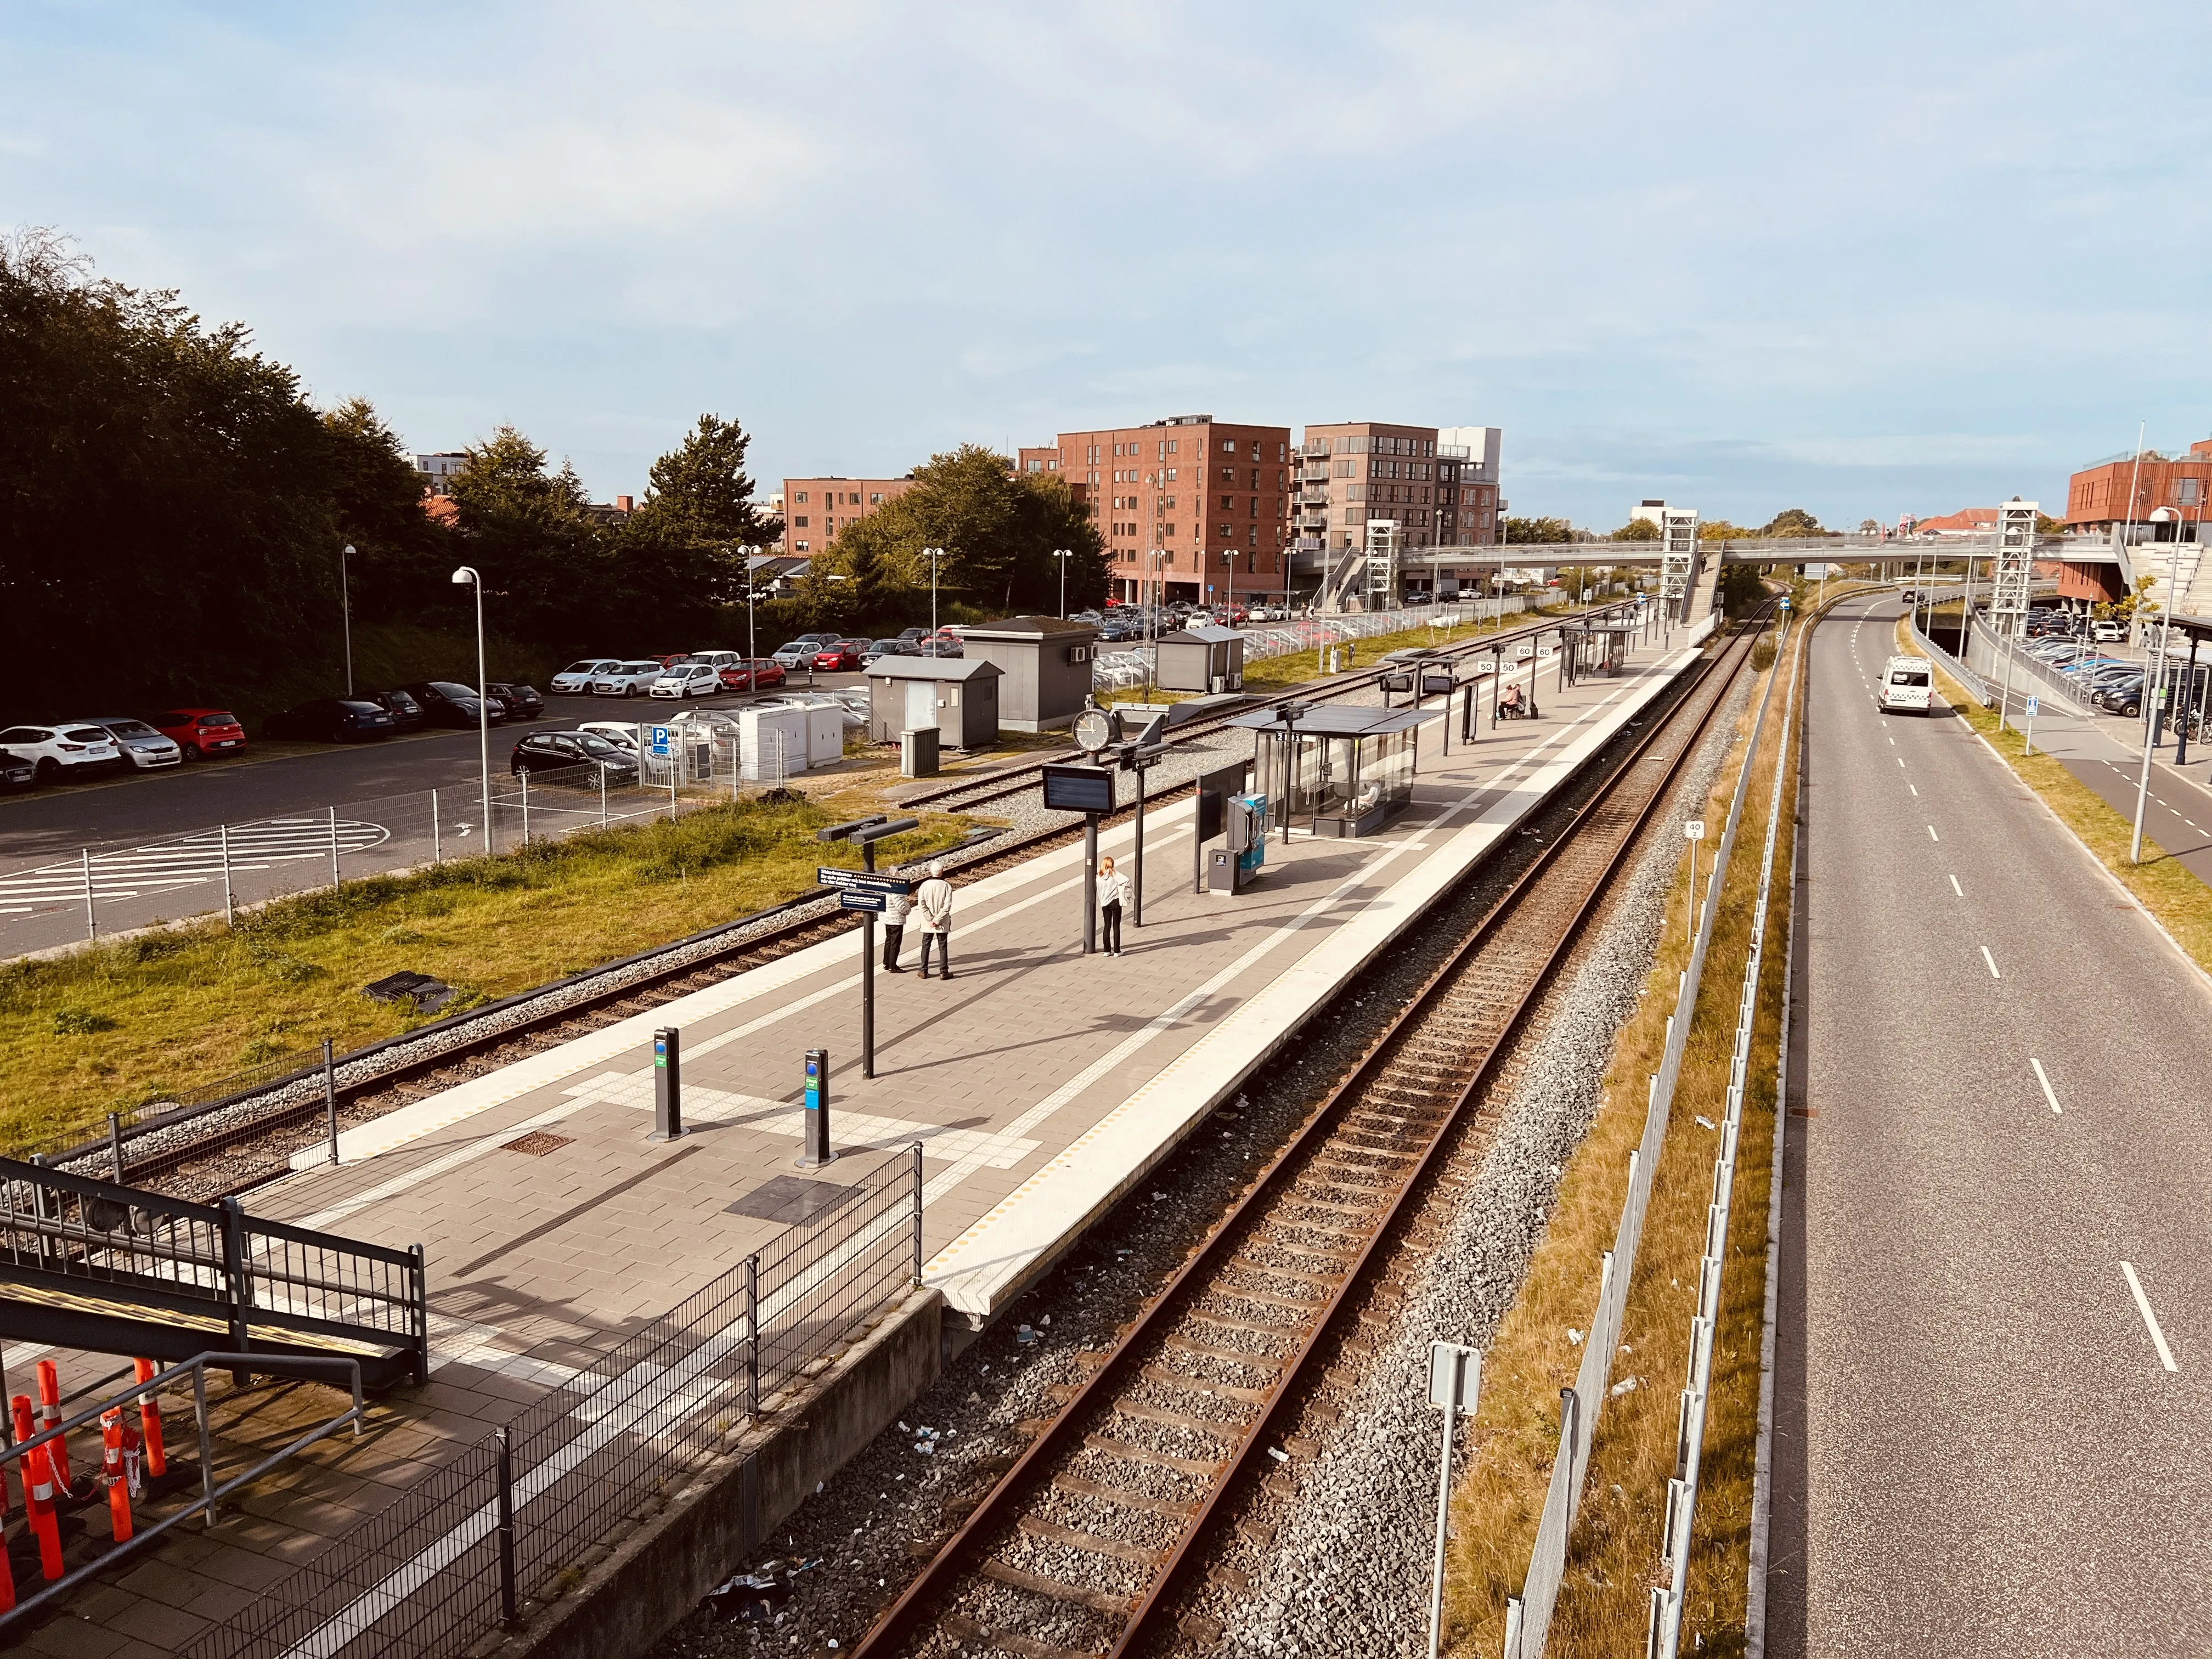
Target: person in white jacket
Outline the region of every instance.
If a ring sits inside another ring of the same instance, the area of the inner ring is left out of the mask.
[[[954,889],[945,878],[945,862],[936,860],[928,866],[928,877],[915,894],[915,908],[922,921],[921,973],[925,979],[930,976],[931,945],[933,939],[938,946],[941,964],[941,977],[948,981],[953,976],[950,968],[949,939]]]
[[[915,901],[910,895],[892,893],[887,895],[883,916],[884,935],[882,955],[882,965],[885,970],[895,973],[906,971],[898,963],[906,919],[913,908]]]
[[[1115,860],[1109,855],[1102,860],[1097,871],[1097,891],[1102,924],[1102,943],[1104,954],[1115,956],[1121,954],[1121,908],[1133,890],[1129,878],[1117,871]]]

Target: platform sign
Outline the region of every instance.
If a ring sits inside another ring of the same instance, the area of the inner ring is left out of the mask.
[[[840,895],[840,908],[848,910],[884,914],[888,908],[887,896],[884,891],[842,890]]]
[[[1048,810],[1093,813],[1111,812],[1115,808],[1114,773],[1107,768],[1079,765],[1048,764],[1042,768],[1044,804]]]
[[[673,752],[671,727],[665,725],[652,725],[647,727],[649,752],[657,758],[668,758]]]
[[[888,894],[908,894],[914,884],[906,878],[836,866],[817,866],[817,884],[845,893],[882,895]]]
[[[2027,718],[2033,720],[2039,713],[2039,697],[2031,695],[2027,698],[2025,712]]]

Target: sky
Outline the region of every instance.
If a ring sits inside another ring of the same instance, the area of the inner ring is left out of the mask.
[[[1611,529],[1646,496],[1753,526],[1794,505],[1838,527],[2023,496],[2057,507],[2074,468],[2147,442],[2175,449],[2209,434],[2211,106],[2187,78],[2204,15],[2178,4],[1595,4],[899,3],[344,6],[0,3],[0,225],[55,227],[116,280],[175,289],[209,321],[244,320],[322,403],[365,394],[416,450],[459,449],[508,422],[576,467],[598,499],[643,490],[647,466],[704,410],[743,421],[764,491],[789,474],[894,475],[964,441],[1012,446],[1188,412],[1289,426],[1351,419],[1500,426],[1510,510]]]

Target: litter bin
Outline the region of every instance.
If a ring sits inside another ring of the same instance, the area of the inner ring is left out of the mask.
[[[911,778],[935,776],[939,773],[939,730],[932,726],[917,730],[903,731],[901,735],[901,769],[902,776]]]

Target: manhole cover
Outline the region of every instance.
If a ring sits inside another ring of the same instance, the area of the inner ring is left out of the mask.
[[[787,1224],[804,1224],[827,1214],[853,1200],[858,1189],[839,1183],[809,1180],[788,1176],[776,1176],[726,1207],[726,1212]]]
[[[572,1144],[572,1139],[543,1131],[533,1131],[503,1145],[503,1149],[539,1157],[545,1156],[560,1148]]]

